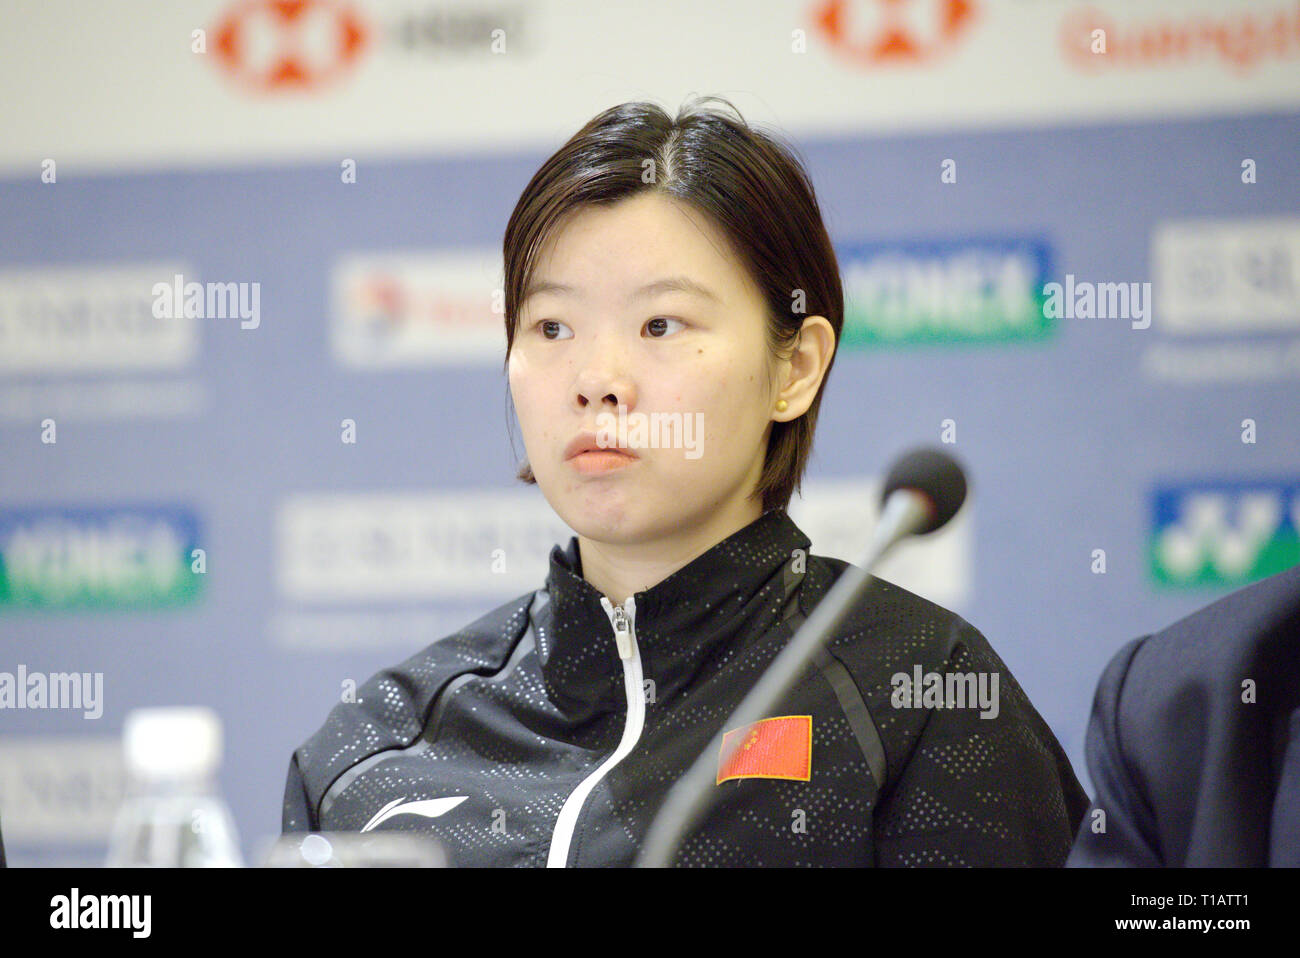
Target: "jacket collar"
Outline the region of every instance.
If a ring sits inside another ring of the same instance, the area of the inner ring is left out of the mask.
[[[782,509],[773,509],[718,543],[652,587],[634,594],[633,626],[645,679],[654,682],[654,701],[662,702],[686,685],[712,656],[778,626],[802,575],[803,563],[790,562],[797,549],[806,557],[811,542]],[[575,720],[626,707],[623,671],[609,614],[602,605],[602,594],[583,577],[576,535],[565,547],[552,548],[544,601],[534,608],[534,634],[544,686],[554,702]]]

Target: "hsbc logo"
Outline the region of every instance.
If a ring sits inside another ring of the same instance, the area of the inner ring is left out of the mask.
[[[863,66],[876,67],[923,64],[944,56],[963,39],[976,17],[978,10],[978,0],[830,0],[824,0],[814,8],[815,25],[834,50]]]
[[[213,62],[244,91],[256,95],[313,93],[346,79],[365,57],[381,49],[390,54],[416,56],[431,62],[502,52],[508,35],[510,52],[527,56],[538,51],[529,9],[521,4],[477,2],[453,5],[415,0],[384,5],[384,20],[368,9],[362,12],[345,0],[240,0],[230,6],[211,29]]]
[[[212,30],[214,58],[219,65],[239,83],[259,93],[312,90],[333,82],[352,69],[366,48],[371,30],[347,4],[333,0],[245,0],[231,8]]]

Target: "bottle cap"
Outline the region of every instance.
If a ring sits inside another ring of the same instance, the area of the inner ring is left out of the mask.
[[[168,707],[131,710],[126,717],[123,736],[127,767],[131,775],[140,779],[185,779],[204,778],[214,773],[221,763],[222,733],[220,718],[214,710],[204,707]]]

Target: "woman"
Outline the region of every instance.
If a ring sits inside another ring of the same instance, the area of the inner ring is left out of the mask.
[[[373,678],[292,756],[285,800],[284,831],[397,829],[434,836],[458,865],[603,865],[632,863],[661,801],[845,567],[845,562],[808,554],[809,541],[784,511],[804,471],[843,319],[842,287],[835,256],[809,178],[790,150],[727,112],[696,102],[673,119],[651,103],[628,103],[599,114],[542,166],[519,199],[504,237],[507,373],[529,460],[520,471],[578,535],[551,552],[547,583]],[[984,638],[963,619],[879,579],[778,713],[747,729],[738,756],[718,771],[717,802],[679,846],[678,865],[1061,865],[1088,802],[1061,748]],[[895,675],[980,673],[1000,679],[996,709],[946,709],[896,694]]]

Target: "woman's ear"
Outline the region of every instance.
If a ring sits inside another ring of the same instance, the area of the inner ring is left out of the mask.
[[[785,400],[785,407],[774,411],[773,418],[779,421],[791,421],[804,414],[812,404],[817,395],[834,353],[836,345],[834,329],[825,317],[818,315],[805,318],[789,357],[781,362],[783,367],[788,365],[789,370],[776,399],[777,406]]]

